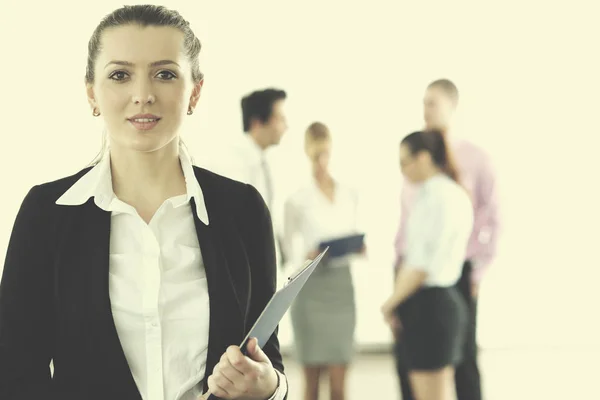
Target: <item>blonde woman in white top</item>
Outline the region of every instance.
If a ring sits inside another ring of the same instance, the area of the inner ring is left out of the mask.
[[[461,275],[469,237],[473,226],[473,209],[467,193],[458,183],[458,175],[442,133],[435,131],[417,131],[404,138],[400,148],[400,162],[402,171],[408,180],[420,186],[408,223],[406,255],[397,277],[394,292],[382,307],[383,313],[402,346],[403,361],[408,367],[411,387],[416,400],[445,400],[454,399],[454,366],[462,359],[467,322],[467,305],[455,286]]]
[[[304,366],[305,380],[305,400],[318,399],[320,374],[326,371],[330,378],[331,399],[338,400],[345,399],[345,382],[347,367],[352,360],[356,318],[354,290],[348,258],[325,259],[313,274],[291,308],[291,317],[298,360]],[[308,127],[305,138],[305,151],[311,163],[313,178],[308,186],[299,190],[286,201],[284,215],[284,248],[287,254],[294,254],[296,238],[302,239],[300,258],[313,258],[318,252],[319,242],[352,234],[357,232],[357,212],[358,196],[354,191],[332,178],[328,168],[332,144],[330,132],[324,124],[316,122]]]

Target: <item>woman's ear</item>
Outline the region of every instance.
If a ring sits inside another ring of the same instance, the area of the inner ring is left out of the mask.
[[[200,81],[195,84],[190,97],[189,107],[193,109],[195,108],[199,100],[201,94],[201,90],[205,79],[201,79]]]
[[[96,102],[94,93],[93,84],[87,83],[87,81],[85,85],[86,89],[86,94],[88,102],[93,112],[97,107],[98,107]]]
[[[430,153],[426,151],[421,151],[415,155],[416,160],[420,163],[427,163],[432,161],[432,159]]]

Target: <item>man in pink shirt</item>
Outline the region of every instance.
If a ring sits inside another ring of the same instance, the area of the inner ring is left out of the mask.
[[[444,132],[459,169],[461,183],[469,192],[474,208],[474,227],[469,243],[462,276],[457,286],[464,297],[470,309],[470,323],[463,363],[456,366],[455,379],[458,400],[481,400],[481,381],[477,361],[476,326],[478,288],[482,278],[495,255],[498,229],[498,210],[495,175],[489,157],[482,149],[471,143],[452,137],[451,123],[453,115],[458,103],[458,90],[452,82],[446,79],[433,81],[427,88],[424,100],[424,118],[427,129],[436,129]],[[401,200],[401,218],[395,241],[396,259],[395,269],[401,268],[404,251],[406,222],[409,215],[415,192],[415,188],[406,180],[403,184]],[[401,346],[397,346],[398,371],[404,400],[414,400],[409,385],[407,372],[402,365]]]

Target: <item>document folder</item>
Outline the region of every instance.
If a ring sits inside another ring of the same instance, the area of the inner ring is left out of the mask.
[[[249,339],[253,337],[257,339],[259,346],[262,348],[266,343],[298,294],[328,250],[326,247],[313,261],[307,261],[300,270],[290,276],[284,287],[277,291],[272,297],[240,346],[242,353],[246,354],[246,346]]]
[[[319,246],[320,251],[321,250],[329,247],[328,256],[330,258],[341,257],[350,254],[354,254],[360,252],[364,244],[364,240],[365,234],[354,234],[326,241],[321,242]]]
[[[289,277],[285,285],[274,294],[249,332],[240,345],[241,352],[246,355],[248,341],[253,337],[257,339],[259,345],[262,349],[275,330],[280,321],[283,317],[298,294],[328,250],[326,247],[313,261],[309,260],[297,271]],[[207,399],[214,400],[218,398],[211,394]]]

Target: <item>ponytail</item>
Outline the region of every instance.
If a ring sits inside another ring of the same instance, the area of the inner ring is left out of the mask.
[[[460,175],[457,167],[455,162],[454,155],[448,144],[448,143],[444,135],[440,133],[441,147],[441,151],[443,154],[438,165],[441,170],[449,177],[457,183],[460,183]]]

